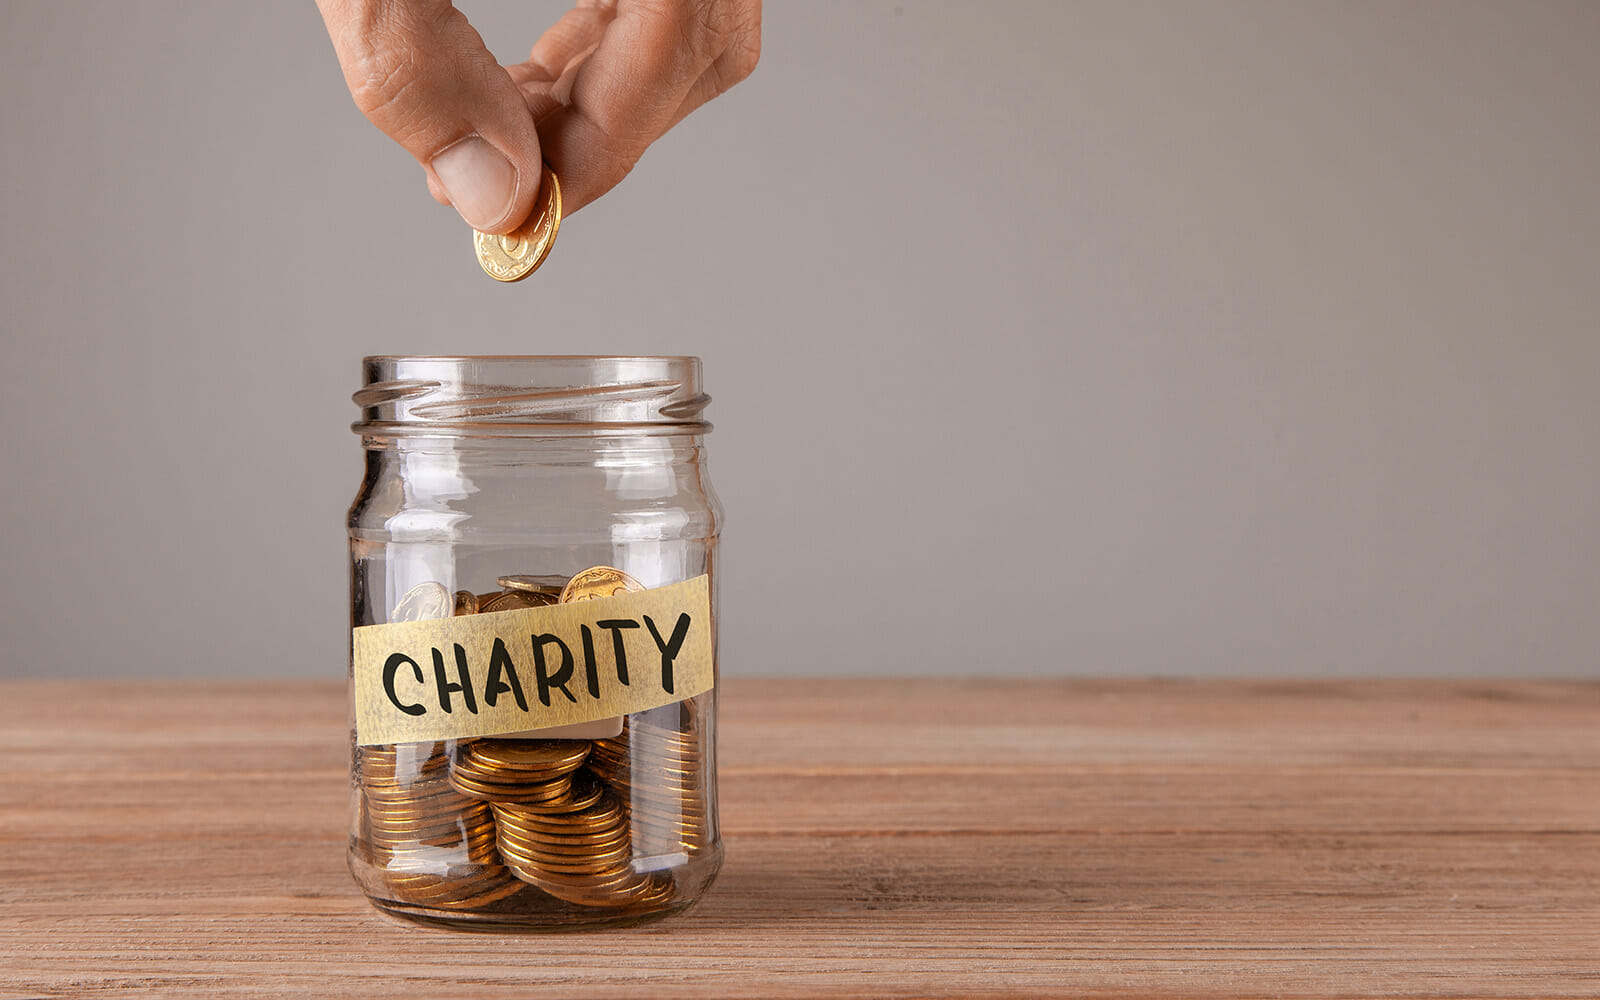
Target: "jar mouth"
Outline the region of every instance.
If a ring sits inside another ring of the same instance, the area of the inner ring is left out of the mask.
[[[712,429],[702,415],[711,398],[701,391],[701,360],[691,356],[435,356],[379,355],[363,359],[363,387],[351,397],[363,413],[352,429],[367,436],[441,435],[446,436],[630,433],[703,433]]]

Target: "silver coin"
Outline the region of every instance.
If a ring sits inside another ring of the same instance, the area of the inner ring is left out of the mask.
[[[406,593],[395,606],[389,617],[390,623],[428,620],[450,617],[454,610],[453,598],[449,590],[441,583],[430,581],[418,585]]]

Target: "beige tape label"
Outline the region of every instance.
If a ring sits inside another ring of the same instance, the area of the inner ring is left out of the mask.
[[[357,739],[363,745],[480,737],[587,722],[651,709],[703,693],[713,686],[713,660],[708,578],[704,575],[665,587],[552,606],[354,628],[353,659]]]

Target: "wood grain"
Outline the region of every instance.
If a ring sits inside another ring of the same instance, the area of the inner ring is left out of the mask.
[[[0,682],[8,719],[0,730],[0,848],[11,863],[0,887],[0,997],[434,997],[1405,996],[1600,997],[1600,683],[1419,681],[1358,683],[843,680],[820,686],[796,681],[730,681],[723,687],[720,788],[729,861],[708,900],[691,914],[646,928],[580,935],[481,936],[421,928],[382,916],[361,899],[343,866],[347,713],[343,686],[322,684],[104,684]]]

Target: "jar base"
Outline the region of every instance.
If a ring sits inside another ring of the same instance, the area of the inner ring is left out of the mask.
[[[612,912],[592,910],[579,913],[500,913],[448,910],[369,897],[369,902],[381,912],[408,922],[455,931],[508,934],[571,933],[616,929],[647,924],[682,913],[695,905],[696,899],[676,901],[646,911]]]
[[[424,902],[394,899],[388,887],[390,873],[368,862],[358,842],[353,841],[348,856],[351,872],[369,902],[379,911],[407,921],[447,929],[494,933],[556,933],[619,928],[649,923],[690,910],[705,894],[721,868],[723,848],[719,841],[692,856],[688,862],[659,873],[670,878],[671,894],[638,904],[609,907],[580,905],[556,898],[531,885],[480,906],[434,906]]]

